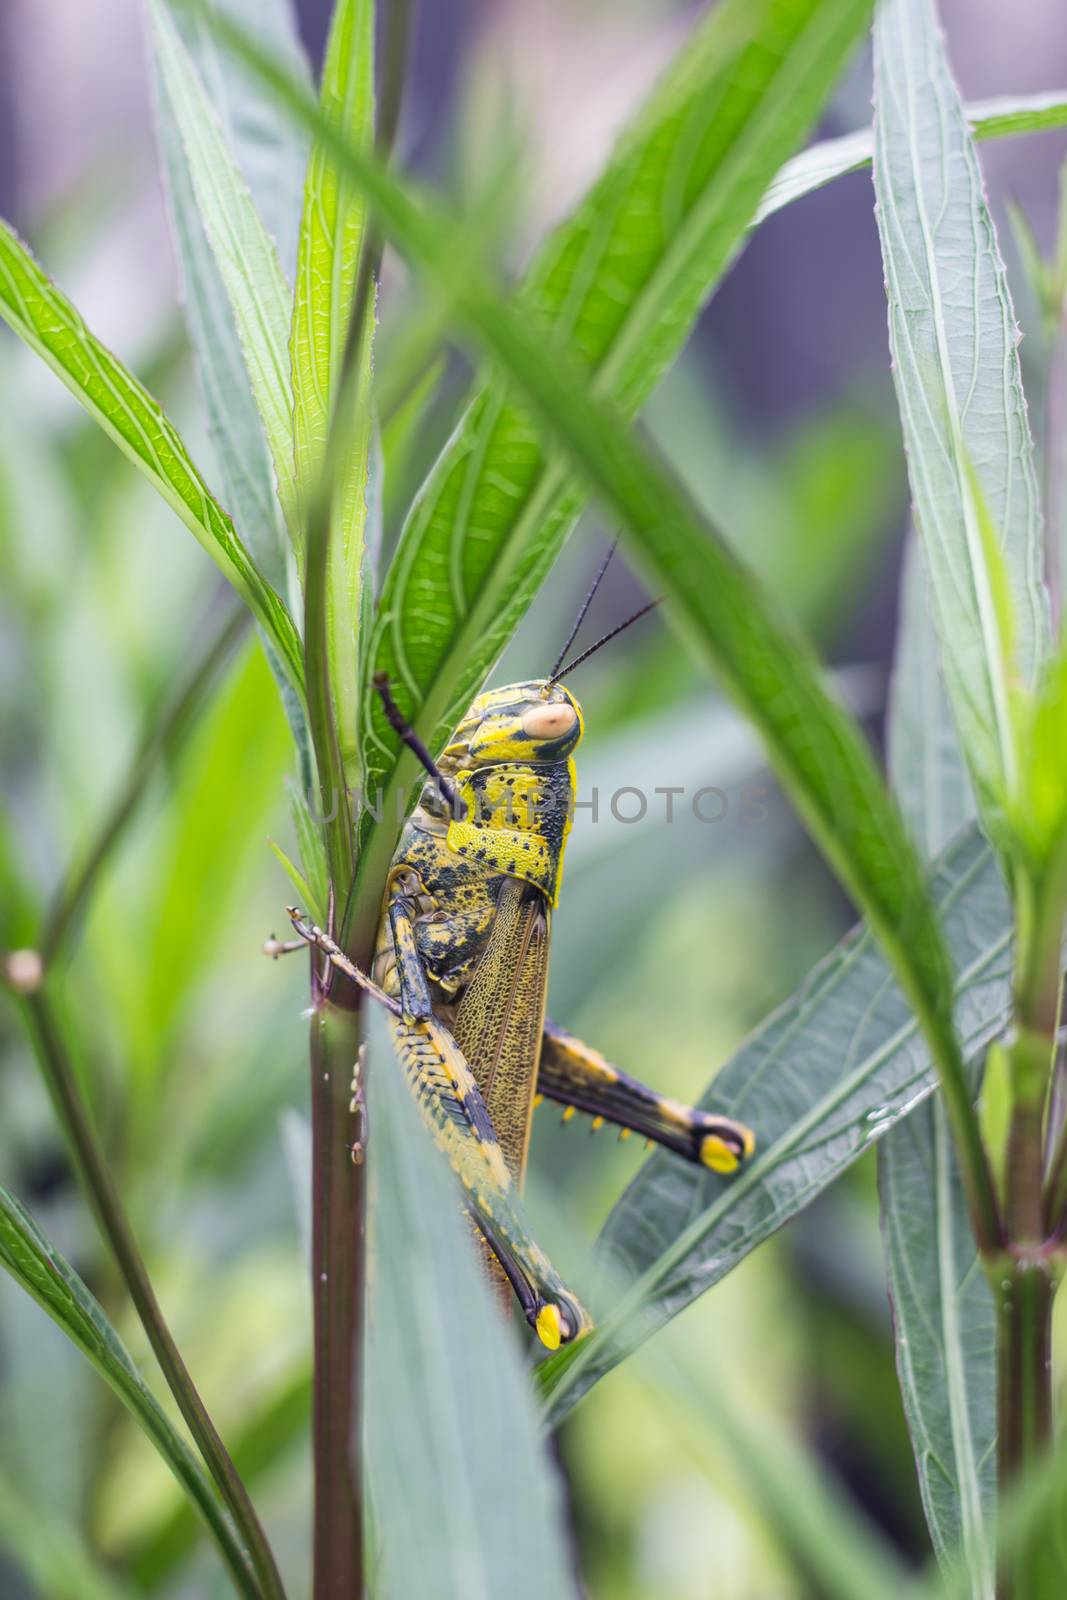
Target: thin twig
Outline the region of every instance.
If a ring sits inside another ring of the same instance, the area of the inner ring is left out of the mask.
[[[38,1060],[79,1176],[103,1236],[113,1254],[163,1376],[246,1547],[250,1567],[256,1578],[263,1600],[285,1600],[285,1593],[267,1538],[244,1485],[202,1401],[164,1319],[104,1155],[79,1094],[72,1065],[45,988],[21,995],[23,1011]]]

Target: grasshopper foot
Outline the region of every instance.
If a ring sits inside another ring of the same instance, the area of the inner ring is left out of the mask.
[[[697,1113],[699,1120],[697,1131],[699,1135],[699,1158],[701,1164],[718,1173],[732,1173],[753,1154],[756,1142],[754,1133],[745,1125],[726,1118],[704,1113]]]
[[[543,1346],[550,1351],[554,1351],[564,1345],[575,1341],[591,1331],[593,1324],[588,1314],[578,1301],[569,1295],[563,1295],[556,1301],[541,1301],[539,1308],[528,1313],[528,1320],[535,1330]]]

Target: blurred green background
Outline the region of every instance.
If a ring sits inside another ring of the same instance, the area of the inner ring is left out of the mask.
[[[172,1328],[223,1434],[245,1462],[294,1595],[301,1595],[308,1549],[308,1305],[300,1198],[289,1175],[306,1108],[305,969],[258,953],[290,894],[267,839],[294,851],[285,798],[291,745],[260,647],[247,635],[187,739],[163,758],[75,937],[61,996],[82,1074]],[[589,732],[579,760],[583,798],[599,790],[600,821],[579,813],[554,938],[551,1012],[628,1069],[678,1097],[693,1097],[743,1034],[789,993],[853,920],[763,772],[756,746],[658,619],[588,666],[579,683]],[[885,315],[868,177],[859,175],[772,219],[742,258],[645,418],[656,441],[842,675],[842,687],[879,737],[907,493],[885,348]],[[36,361],[0,335],[0,940],[9,947],[31,940],[55,890],[81,858],[171,687],[223,617],[225,601],[200,550]],[[93,326],[162,398],[200,461],[212,460],[181,323],[153,147],[138,4],[10,1],[0,15],[0,201]],[[691,22],[684,6],[451,1],[421,8],[402,151],[472,213],[492,194],[495,234],[516,263],[598,167],[609,137]],[[871,1154],[791,1230],[764,1247],[670,1329],[732,1394],[793,1423],[908,1556],[928,1550],[894,1373]],[[54,1592],[35,1586],[33,1551],[85,1538],[129,1573],[130,1590],[202,1597],[226,1592],[162,1464],[60,1333],[6,1280],[0,1280],[0,1593],[14,1600]],[[601,1384],[561,1431],[557,1453],[571,1488],[576,1548],[590,1594],[612,1600],[789,1600],[802,1594],[722,1453],[678,1424],[627,1365]],[[133,1354],[151,1371],[142,1335],[98,1249],[15,1010],[0,1000],[0,1176],[31,1208],[117,1320]],[[529,1202],[541,1240],[580,1288],[597,1228],[643,1154],[543,1109],[536,1124]],[[945,6],[953,57],[968,96],[1048,87],[1067,80],[1067,40],[1051,0],[1014,22],[995,4]],[[498,681],[541,674],[555,656],[609,533],[587,518],[500,665]],[[1062,134],[983,150],[996,202],[1017,195],[1042,242],[1051,238]],[[620,785],[718,787],[729,801],[721,824],[613,821],[609,798]],[[426,418],[384,492],[386,540],[456,412],[465,372],[449,357]],[[588,638],[641,602],[621,558],[598,595]],[[825,132],[846,131],[868,116],[869,71],[862,61],[840,92]],[[405,284],[395,268],[383,300],[382,352],[403,331]],[[325,5],[301,12],[310,51],[321,49]],[[740,795],[754,788],[766,815],[747,821]]]

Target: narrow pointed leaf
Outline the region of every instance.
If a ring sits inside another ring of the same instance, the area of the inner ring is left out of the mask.
[[[754,220],[757,224],[787,205],[849,173],[871,167],[874,137],[869,126],[852,133],[818,142],[785,163],[766,191]],[[968,103],[963,110],[974,139],[981,141],[1036,132],[1067,124],[1067,90],[1040,94],[1013,96]]]
[[[1047,646],[1047,601],[1041,577],[1042,531],[1031,443],[1017,347],[1019,337],[1003,267],[964,110],[948,67],[933,0],[880,0],[875,22],[875,185],[889,308],[890,344],[918,526],[923,539],[946,680],[961,740],[986,815],[995,819],[1018,787],[1018,759],[1010,699],[1016,671],[1030,683]],[[1009,657],[981,525],[983,500],[1000,541],[1014,622],[1015,658]]]
[[[374,1014],[368,1079],[373,1220],[378,1266],[368,1289],[366,1441],[379,1565],[373,1590],[383,1600],[405,1600],[414,1595],[456,1595],[468,1600],[539,1600],[576,1595],[563,1531],[561,1490],[545,1448],[529,1382],[516,1344],[475,1255],[474,1236],[464,1224],[457,1186],[419,1119],[379,1014]]]
[[[943,1106],[936,1098],[891,1131],[880,1152],[879,1183],[897,1350],[897,1367],[928,1527],[939,1559],[948,1560],[960,1549],[968,1569],[971,1600],[993,1600],[994,1582],[989,1535],[995,1502],[995,1311],[970,1226],[966,1201]]]
[[[701,1103],[743,1120],[755,1129],[759,1143],[752,1163],[732,1178],[720,1179],[658,1153],[650,1158],[608,1217],[601,1242],[625,1273],[631,1288],[586,1341],[546,1362],[540,1372],[553,1418],[563,1414],[630,1350],[713,1285],[828,1186],[879,1137],[930,1093],[937,1078],[918,1024],[868,928],[852,933],[789,1000],[722,1066]],[[943,920],[957,971],[956,1018],[964,1048],[971,1055],[1003,1028],[1010,1014],[1010,926],[1005,892],[991,850],[974,827],[940,856],[933,881],[934,901]]]
[[[216,1544],[239,1593],[256,1600],[259,1590],[239,1541],[204,1472],[138,1372],[119,1337],[96,1300],[62,1256],[48,1242],[30,1216],[9,1192],[0,1187],[0,1263],[64,1332],[101,1375],[147,1435],[199,1513]]]
[[[361,191],[340,168],[332,149],[319,139],[312,147],[306,178],[291,332],[294,439],[297,492],[305,505],[316,492],[326,464],[326,441],[344,363],[361,252],[366,242],[366,206]],[[343,467],[333,493],[327,611],[328,646],[338,742],[346,771],[357,780],[357,642],[367,506],[367,482],[372,423],[370,401],[371,359],[374,317],[366,317],[363,324],[352,408],[354,435],[344,443]],[[373,0],[339,0],[334,12],[325,59],[320,105],[331,126],[360,150],[373,147],[375,127]]]
[[[970,1225],[963,1185],[943,1107],[936,1095],[887,1136],[879,1147],[879,1183],[900,1385],[916,1457],[920,1489],[934,1547],[942,1562],[961,1550],[969,1572],[971,1600],[993,1600],[994,1574],[988,1535],[996,1496],[995,1312]],[[941,677],[936,640],[929,614],[921,550],[913,539],[906,557],[889,718],[890,774],[922,853],[933,858],[974,815],[974,803]]]
[[[187,153],[154,58],[157,133],[177,255],[184,288],[184,311],[201,385],[224,498],[241,538],[263,571],[279,589],[284,584],[286,540],[274,475],[226,289],[199,212]],[[297,223],[308,141],[239,63],[224,51],[200,17],[181,10],[179,19],[184,37],[238,167],[284,262],[295,264]],[[287,0],[216,0],[230,15],[243,20],[288,61],[293,72],[308,74]]]
[[[222,128],[164,0],[147,0],[152,49],[169,113],[181,135],[198,210],[223,283],[227,291],[248,374],[275,473],[279,499],[290,530],[298,523],[292,444],[292,398],[288,352],[288,336],[292,299],[274,244],[266,230],[228,146]]]
[[[229,298],[198,207],[187,152],[154,58],[150,63],[155,82],[155,122],[173,235],[184,290],[183,309],[200,382],[223,495],[241,540],[268,581],[283,594],[291,593],[288,541],[271,462]],[[181,13],[187,39],[239,165],[247,176],[254,198],[264,200],[266,220],[282,221],[282,208],[290,195],[294,162],[303,170],[307,137],[285,120],[249,74],[223,50],[199,17]],[[292,36],[287,0],[271,0],[259,11],[246,0],[221,0],[229,13],[240,18],[254,10],[259,33],[284,53],[292,71],[304,71],[303,57]],[[267,658],[275,674],[304,769],[310,770],[310,745],[304,711],[269,641],[265,641]]]
[[[162,113],[157,118],[157,133],[170,208],[172,229],[184,286],[184,311],[203,393],[210,437],[219,469],[221,488],[239,536],[266,576],[280,587],[285,569],[281,510],[275,490],[275,479],[229,306],[196,205],[183,145],[172,117],[165,113],[167,103],[157,98]]]
[[[221,47],[215,34],[177,0],[165,0],[180,29],[199,76],[222,125],[229,146],[266,229],[275,244],[284,274],[291,280],[295,271],[301,200],[310,144],[304,129],[297,128],[252,76]],[[300,38],[294,0],[208,0],[213,8],[222,10],[282,60],[297,79],[309,87],[313,78]]]
[[[240,593],[276,647],[290,682],[302,693],[303,675],[299,640],[286,607],[255,566],[236,535],[231,520],[214,499],[172,424],[146,389],[88,329],[78,312],[51,282],[10,227],[0,221],[0,314],[23,340],[51,367],[92,417],[140,469],[208,552],[229,582]]]

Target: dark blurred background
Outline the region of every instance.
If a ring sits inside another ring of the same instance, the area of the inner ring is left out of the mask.
[[[301,977],[258,961],[257,944],[276,921],[288,887],[263,845],[267,834],[288,840],[283,788],[290,754],[272,683],[250,648],[182,757],[167,768],[87,923],[68,992],[135,1213],[193,1368],[231,1430],[301,1385],[308,1334],[292,1150],[303,1101]],[[888,361],[882,275],[868,174],[853,175],[785,210],[759,229],[705,314],[686,355],[647,411],[645,424],[721,525],[844,675],[843,685],[879,740],[908,498]],[[576,827],[554,955],[553,1012],[627,1067],[679,1096],[697,1095],[714,1067],[849,926],[852,915],[770,788],[754,746],[660,622],[588,668],[585,783],[701,783],[766,789],[768,820],[746,832],[734,812],[720,828]],[[0,333],[0,758],[13,858],[29,902],[42,903],[113,790],[143,720],[215,591],[203,556],[46,373]],[[166,400],[199,460],[211,461],[177,306],[178,285],[156,165],[140,8],[135,0],[6,0],[0,11],[0,203],[95,329]],[[599,169],[614,132],[686,35],[699,9],[651,0],[426,0],[419,6],[400,156],[472,216],[491,195],[504,263],[515,268]],[[801,1429],[901,1548],[918,1562],[927,1550],[894,1375],[871,1158],[682,1319],[677,1334],[734,1394]],[[607,1380],[564,1429],[560,1443],[589,1590],[612,1600],[790,1600],[803,1594],[719,1452],[693,1457],[627,1368]],[[125,1557],[174,1510],[167,1476],[31,1307],[0,1283],[0,1549],[14,1492],[86,1527],[102,1550]],[[1059,0],[942,0],[950,53],[970,100],[1067,86],[1067,33]],[[0,1169],[93,1278],[94,1246],[19,1029],[0,1014]],[[549,1123],[537,1129],[530,1201],[546,1241],[579,1283],[598,1223],[638,1164],[638,1152]],[[1054,241],[1065,133],[981,147],[1023,331],[1029,395],[1039,438],[1044,364],[1033,298],[1020,270],[1004,205],[1018,201],[1043,249]],[[538,673],[555,654],[609,530],[585,522],[499,669],[504,677]],[[301,1572],[306,1538],[306,1440],[298,1427],[280,1443],[262,1491],[289,1569]],[[869,119],[870,61],[857,59],[820,132],[849,132]],[[465,371],[454,357],[424,431],[425,460],[451,423]],[[637,584],[620,559],[596,604],[605,628],[637,600]],[[301,0],[299,20],[311,57],[321,57],[327,0]],[[404,313],[403,276],[392,263],[383,303],[383,340]],[[181,1594],[212,1594],[206,1567]],[[407,494],[400,485],[386,517],[399,521]]]

